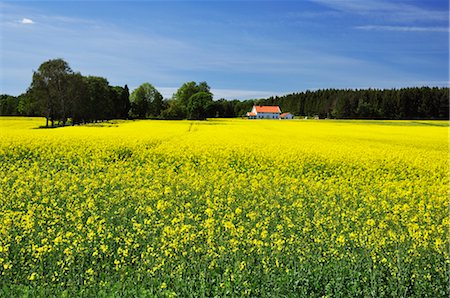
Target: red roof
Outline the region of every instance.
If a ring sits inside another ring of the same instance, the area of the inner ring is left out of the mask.
[[[247,112],[247,116],[256,116],[256,113],[251,112]]]
[[[283,118],[290,114],[291,113],[286,112],[286,113],[281,114],[280,117]]]
[[[255,106],[257,114],[258,113],[281,113],[279,106]]]

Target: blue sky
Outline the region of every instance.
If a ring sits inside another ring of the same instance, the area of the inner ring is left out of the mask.
[[[18,95],[26,90],[30,84],[33,72],[44,61],[55,58],[64,58],[75,72],[106,77],[112,85],[128,85],[132,90],[144,82],[152,83],[167,99],[186,81],[208,81],[216,98],[238,99],[257,98],[323,88],[396,88],[411,86],[449,86],[449,9],[447,0],[342,0],[264,1],[142,1],[0,1],[0,93]]]

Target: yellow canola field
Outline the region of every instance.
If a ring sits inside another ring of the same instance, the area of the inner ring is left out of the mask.
[[[447,297],[449,256],[448,171],[448,123],[436,121],[403,121],[261,120],[219,119],[204,121],[115,121],[90,125],[49,129],[37,129],[46,121],[41,118],[0,118],[0,295],[29,293],[63,295],[197,297],[201,296],[380,297]]]

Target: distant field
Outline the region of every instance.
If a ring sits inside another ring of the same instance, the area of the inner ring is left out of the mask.
[[[54,296],[221,297],[242,296],[263,297],[448,297],[449,267],[448,122],[442,121],[227,120],[191,121],[117,121],[95,125],[40,130],[46,119],[1,117],[0,125],[0,296]]]

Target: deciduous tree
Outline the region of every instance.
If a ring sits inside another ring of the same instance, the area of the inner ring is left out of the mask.
[[[211,93],[207,92],[198,92],[193,95],[189,98],[187,107],[188,119],[202,120],[206,119],[209,108],[213,102],[212,95]]]
[[[144,83],[133,91],[130,97],[131,105],[131,116],[139,118],[156,117],[160,115],[162,109],[163,103],[163,97],[155,87],[149,83]]]
[[[38,105],[42,113],[46,118],[46,124],[47,128],[49,120],[54,127],[54,120],[61,120],[63,124],[66,122],[69,110],[70,90],[69,86],[70,82],[70,76],[74,73],[66,61],[62,59],[52,59],[41,64],[37,71],[34,72],[32,82],[30,88],[30,92],[33,100],[39,103]]]

